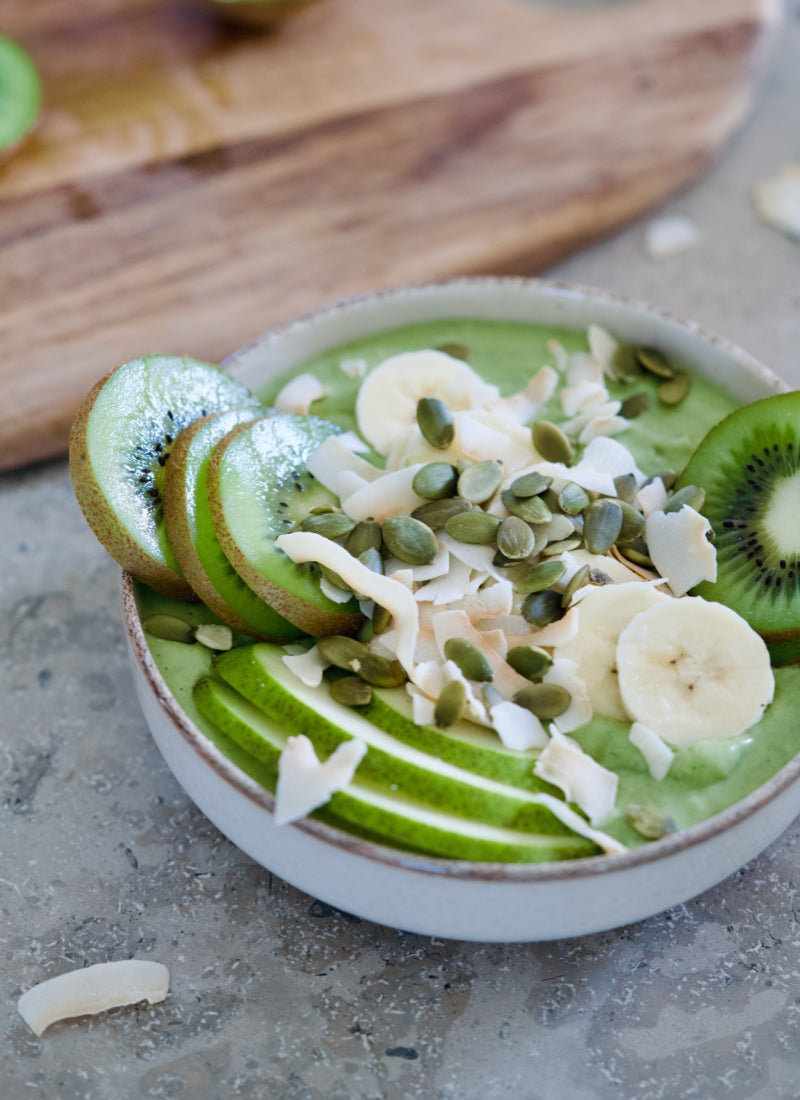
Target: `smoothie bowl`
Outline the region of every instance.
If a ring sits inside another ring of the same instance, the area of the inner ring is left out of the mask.
[[[123,566],[124,615],[138,696],[151,731],[170,768],[202,811],[249,856],[308,893],[348,912],[411,932],[485,941],[544,940],[614,928],[684,901],[722,880],[774,840],[800,811],[800,665],[800,617],[792,608],[799,538],[788,508],[800,439],[794,393],[746,354],[680,319],[588,289],[533,280],[472,279],[365,296],[331,306],[264,336],[227,360],[225,375],[190,361],[154,356],[123,367],[95,389],[76,420],[70,455],[77,494],[94,529]],[[134,433],[139,441],[120,458],[120,441]]]

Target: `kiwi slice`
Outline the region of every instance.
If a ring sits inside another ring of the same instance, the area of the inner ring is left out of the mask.
[[[760,400],[732,412],[703,438],[679,480],[678,487],[693,484],[704,488],[706,495],[702,510],[714,529],[719,574],[715,583],[703,582],[693,590],[694,594],[726,604],[746,619],[768,644],[773,663],[784,663],[800,656],[800,444],[800,392],[788,392]]]
[[[183,576],[167,537],[163,519],[162,492],[166,465],[172,445],[181,430],[195,419],[226,408],[258,403],[247,388],[217,367],[184,357],[153,355],[128,362],[100,380],[90,392],[78,412],[70,436],[70,466],[76,497],[93,531],[114,559],[137,578],[166,595],[185,600],[195,599],[193,591]]]
[[[324,439],[342,429],[317,417],[281,413],[233,429],[215,448],[208,467],[208,494],[214,528],[224,553],[246,584],[285,618],[309,634],[354,633],[363,621],[354,598],[341,605],[327,598],[320,589],[320,568],[312,563],[294,564],[274,543],[279,536],[290,531],[316,509],[335,508],[339,502],[306,468],[306,459]]]
[[[37,70],[29,55],[15,42],[0,34],[0,150],[5,154],[11,151],[35,125],[40,111],[42,94],[41,84]]]
[[[246,407],[211,414],[195,421],[181,432],[174,443],[165,472],[163,491],[164,518],[168,539],[183,573],[197,596],[225,622],[244,633],[274,641],[285,641],[301,637],[303,632],[283,618],[251,590],[247,586],[225,556],[214,530],[208,498],[207,479],[209,460],[215,447],[229,431],[241,424],[252,422],[258,415],[273,415],[275,410]]]

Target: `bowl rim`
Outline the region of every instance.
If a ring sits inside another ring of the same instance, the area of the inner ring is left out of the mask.
[[[736,803],[705,820],[660,839],[615,855],[604,854],[572,860],[535,863],[474,862],[412,853],[359,838],[309,816],[284,827],[299,830],[320,842],[375,862],[432,875],[474,881],[500,881],[529,884],[586,879],[601,874],[651,864],[693,848],[743,822],[772,801],[800,777],[800,752],[764,783]],[[479,276],[425,283],[360,294],[340,299],[269,330],[227,357],[221,364],[225,367],[257,347],[262,347],[319,318],[359,305],[413,293],[429,294],[439,288],[521,287],[550,296],[602,301],[680,327],[702,341],[713,345],[778,390],[789,390],[788,385],[760,362],[732,342],[692,320],[635,299],[569,281],[519,277]],[[138,612],[134,577],[123,569],[120,584],[123,623],[135,661],[148,688],[180,738],[232,789],[269,813],[274,809],[274,796],[230,761],[189,717],[166,684],[149,649]]]

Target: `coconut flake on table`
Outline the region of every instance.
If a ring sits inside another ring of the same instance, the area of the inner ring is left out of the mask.
[[[48,979],[26,991],[17,1002],[18,1012],[38,1037],[53,1023],[63,1019],[96,1014],[109,1009],[138,1003],[144,1000],[153,1005],[164,1000],[169,990],[169,971],[162,963],[146,960],[129,959],[83,967]]]
[[[298,654],[286,654],[282,657],[282,661],[292,673],[306,685],[312,687],[319,687],[322,682],[324,670],[330,665],[322,656],[316,644],[309,649]]]
[[[753,190],[753,198],[756,210],[762,221],[796,239],[800,240],[800,164],[792,164],[784,167],[777,175],[757,183]]]
[[[552,738],[534,765],[534,774],[558,787],[564,794],[567,801],[576,803],[587,815],[593,826],[602,825],[613,815],[619,776],[599,764],[572,739],[553,728],[551,723]]]
[[[658,781],[663,780],[668,773],[674,757],[674,752],[655,731],[639,722],[633,722],[629,734],[629,739],[632,745],[640,751],[646,762],[653,778]]]
[[[657,218],[649,222],[645,229],[644,247],[648,255],[654,259],[669,258],[693,247],[700,241],[700,234],[695,224],[689,218],[682,215],[670,215]]]
[[[657,571],[666,581],[675,596],[682,596],[702,581],[715,581],[717,576],[717,562],[715,546],[709,541],[708,534],[712,529],[708,519],[687,505],[674,512],[653,511],[647,517],[645,527],[645,538],[650,556]]]
[[[273,402],[274,407],[281,412],[305,415],[309,413],[311,404],[325,396],[325,391],[320,381],[313,374],[304,373],[298,375],[285,384],[276,396]]]
[[[279,757],[274,816],[275,825],[282,825],[301,819],[314,810],[328,802],[334,793],[343,789],[350,783],[360,762],[367,751],[366,743],[356,737],[338,745],[324,764],[319,761],[311,741],[305,734],[289,737]]]

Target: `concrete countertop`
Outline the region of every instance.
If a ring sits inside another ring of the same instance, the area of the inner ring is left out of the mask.
[[[798,1096],[800,1077],[800,903],[795,886],[800,839],[798,822],[762,856],[701,898],[644,922],[608,933],[539,945],[466,945],[397,932],[340,913],[272,877],[227,842],[190,803],[163,763],[139,713],[130,680],[118,609],[118,571],[94,540],[73,501],[66,463],[56,462],[0,480],[0,528],[4,534],[0,578],[0,1006],[5,1042],[0,1058],[0,1095],[7,1099],[119,1100],[129,1097],[276,1100],[472,1100],[596,1100],[724,1097],[771,1100]],[[663,211],[690,216],[702,234],[696,248],[657,262],[644,252],[641,224],[559,266],[552,274],[640,297],[695,319],[735,340],[795,385],[800,383],[800,246],[757,221],[749,195],[755,181],[800,158],[800,8],[793,6],[765,87],[749,120],[708,175]],[[38,1040],[16,1013],[16,999],[30,985],[70,968],[134,955],[167,963],[173,983],[167,1001],[59,1024]]]

